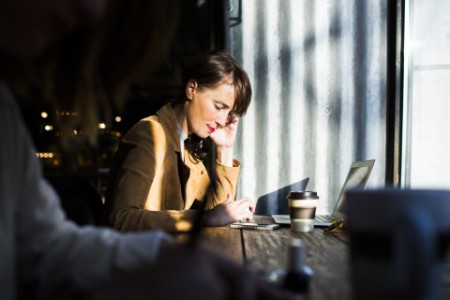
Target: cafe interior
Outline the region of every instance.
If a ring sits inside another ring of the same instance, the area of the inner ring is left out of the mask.
[[[63,206],[69,218],[82,225],[97,225],[108,183],[108,172],[119,141],[136,122],[155,113],[162,106],[172,100],[180,88],[180,70],[196,55],[212,48],[226,49],[248,73],[253,89],[252,101],[246,114],[240,120],[234,156],[241,164],[236,200],[247,195],[257,202],[255,215],[270,223],[275,222],[269,216],[289,213],[287,198],[289,191],[307,190],[318,192],[317,214],[333,213],[352,163],[357,161],[376,160],[366,185],[367,191],[384,189],[401,190],[444,190],[450,188],[450,140],[445,137],[448,131],[450,60],[450,30],[449,3],[436,0],[335,1],[271,0],[182,0],[176,34],[157,68],[131,87],[124,108],[113,112],[112,120],[99,120],[99,137],[95,147],[85,142],[81,132],[63,132],[61,124],[71,118],[78,118],[73,112],[56,110],[48,101],[28,101],[19,88],[16,92],[21,101],[21,109],[36,146],[36,155],[42,162],[45,175],[60,194]],[[235,254],[268,280],[276,282],[279,278],[278,269],[286,269],[288,242],[292,237],[303,238],[307,252],[306,262],[314,272],[311,289],[313,299],[372,299],[364,293],[371,289],[365,281],[355,283],[368,289],[353,289],[349,278],[352,271],[364,273],[369,264],[350,269],[351,255],[371,255],[378,250],[384,253],[378,261],[389,255],[388,248],[372,242],[355,250],[344,227],[337,233],[316,229],[310,234],[291,232],[287,226],[270,232],[239,229],[227,233],[221,232],[220,236],[233,236],[246,245],[244,254]],[[413,280],[429,282],[421,277],[393,285],[410,290],[408,295],[422,295],[413,299],[446,299],[450,294],[449,263],[443,263],[432,270],[429,263],[421,271],[433,273],[439,285],[430,284],[422,290],[411,288]],[[407,265],[425,252],[416,251],[401,262]],[[68,136],[75,146],[65,147],[60,141]],[[441,252],[446,251],[446,238],[439,238]],[[268,249],[264,245],[271,242],[279,246],[278,250]],[[358,232],[355,236],[367,242],[367,238]],[[218,238],[211,237],[212,244],[216,243]],[[378,269],[373,274],[385,274]],[[276,261],[276,254],[284,257]],[[446,261],[444,253],[439,258]],[[366,245],[373,245],[373,251]]]

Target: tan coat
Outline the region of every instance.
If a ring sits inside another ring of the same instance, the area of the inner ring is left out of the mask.
[[[234,167],[227,167],[216,162],[216,189],[214,193],[207,170],[202,162],[197,163],[185,149],[185,162],[182,161],[180,153],[180,141],[176,117],[171,104],[167,104],[154,115],[141,120],[124,136],[119,146],[111,171],[109,185],[106,200],[106,214],[108,224],[119,231],[135,231],[159,228],[171,232],[190,230],[196,210],[191,209],[195,201],[203,201],[207,194],[206,208],[210,209],[225,201],[228,193],[234,197],[240,169],[239,162],[234,161]]]

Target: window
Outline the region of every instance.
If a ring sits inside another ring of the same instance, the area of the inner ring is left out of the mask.
[[[448,12],[450,8],[450,2],[435,0],[420,1],[414,0],[406,0],[405,5],[405,67],[404,71],[403,144],[404,154],[402,164],[402,186],[416,188],[450,188],[450,183],[450,51],[450,16]]]

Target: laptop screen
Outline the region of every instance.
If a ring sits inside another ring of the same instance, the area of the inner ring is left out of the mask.
[[[339,218],[344,218],[345,216],[346,210],[345,191],[350,188],[355,188],[359,187],[365,189],[367,185],[369,177],[374,165],[375,160],[367,160],[365,161],[359,161],[353,162],[351,166],[343,186],[340,192],[339,198],[335,208],[333,212],[333,216]]]

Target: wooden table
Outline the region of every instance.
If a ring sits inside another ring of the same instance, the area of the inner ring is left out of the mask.
[[[286,269],[289,243],[292,238],[299,238],[303,240],[307,251],[307,264],[314,272],[310,287],[309,299],[326,299],[330,300],[335,299],[343,300],[352,298],[351,292],[349,254],[349,239],[344,235],[326,235],[322,229],[316,228],[312,233],[293,233],[288,226],[272,231],[264,231],[233,229],[227,227],[211,228],[205,228],[202,232],[202,241],[207,244],[230,256],[234,260],[241,262],[250,269],[257,272],[267,280],[274,282],[276,276]],[[444,276],[439,299],[450,299],[450,254],[447,250],[444,269]],[[272,217],[256,216],[255,221],[265,223],[274,223]]]
[[[351,293],[349,278],[348,249],[347,239],[343,236],[325,235],[322,229],[317,228],[311,233],[292,233],[289,227],[285,227],[272,231],[264,231],[231,229],[227,227],[205,228],[202,232],[202,241],[228,255],[233,259],[244,264],[249,268],[257,272],[269,281],[276,282],[285,270],[287,265],[289,243],[292,238],[299,238],[303,240],[307,251],[307,264],[314,272],[310,287],[309,299],[351,299]],[[260,222],[273,223],[273,218],[258,216],[254,219]]]
[[[352,293],[350,277],[349,250],[349,241],[345,235],[333,235],[325,234],[323,230],[318,228],[309,233],[292,233],[289,227],[285,227],[272,231],[265,231],[232,229],[228,227],[217,227],[215,228],[203,228],[201,234],[201,242],[206,244],[249,268],[270,282],[275,283],[282,277],[287,265],[289,245],[292,238],[300,238],[306,246],[307,254],[306,264],[313,270],[314,274],[310,283],[310,291],[305,299],[320,300],[343,300],[352,299]],[[448,254],[445,262],[443,284],[438,299],[450,299],[450,256]],[[119,281],[111,285],[112,289],[108,295],[120,295],[120,293],[110,293],[122,289],[128,292],[127,282],[133,284],[133,281],[124,282]],[[258,216],[254,218],[258,222],[273,223],[273,218]],[[180,241],[186,241],[189,236],[185,233],[173,235]],[[140,277],[142,273],[137,277],[141,280],[146,277]],[[107,299],[119,299],[113,297]],[[147,287],[144,292],[148,292]]]

